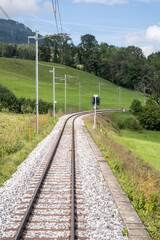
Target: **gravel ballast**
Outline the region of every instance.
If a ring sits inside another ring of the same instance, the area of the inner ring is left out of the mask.
[[[121,219],[119,213],[104,179],[100,169],[99,165],[91,148],[89,144],[86,136],[82,128],[82,118],[78,118],[76,121],[76,144],[77,156],[79,160],[79,164],[82,176],[81,178],[82,180],[83,192],[85,199],[85,205],[87,216],[88,227],[88,231],[87,231],[89,239],[94,240],[117,240],[128,239],[128,237],[124,237],[122,234],[124,227]]]
[[[82,118],[78,118],[75,123],[76,123],[76,155],[78,159],[80,169],[82,178],[82,187],[85,200],[85,208],[87,224],[87,237],[92,240],[106,240],[110,239],[115,240],[123,240],[128,238],[123,236],[122,233],[124,227],[115,204],[104,179],[97,161],[93,152],[83,131],[82,124]],[[0,238],[5,236],[4,232],[5,228],[9,223],[11,218],[22,199],[27,189],[40,165],[40,163],[44,160],[65,120],[69,116],[63,116],[56,125],[51,134],[46,137],[32,152],[24,162],[19,166],[17,171],[13,174],[12,178],[5,182],[4,187],[0,187]],[[45,236],[42,234],[43,238]]]

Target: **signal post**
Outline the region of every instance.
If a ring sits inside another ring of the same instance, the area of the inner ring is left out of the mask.
[[[91,99],[92,106],[93,104],[94,106],[94,111],[95,109],[94,116],[94,124],[93,129],[96,129],[96,107],[100,105],[100,97],[99,99],[98,95],[95,94]]]

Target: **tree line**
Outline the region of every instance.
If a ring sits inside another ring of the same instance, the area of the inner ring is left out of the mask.
[[[65,33],[63,34],[57,34],[45,37],[39,46],[39,60],[43,61],[59,63],[62,64],[83,70],[96,75],[112,82],[118,85],[134,90],[140,91],[147,94],[152,98],[160,105],[160,52],[154,53],[147,58],[144,55],[141,49],[135,46],[123,47],[117,47],[103,42],[99,44],[94,36],[90,34],[81,35],[80,42],[77,46],[74,45],[70,35]],[[0,57],[15,57],[17,58],[35,60],[35,48],[34,44],[28,45],[20,45],[0,43]]]

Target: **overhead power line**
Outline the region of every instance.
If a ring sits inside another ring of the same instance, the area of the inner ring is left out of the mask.
[[[61,29],[61,33],[63,33],[62,22],[61,21],[61,17],[59,5],[58,0],[57,1],[57,6],[58,10],[59,18]]]
[[[0,7],[1,11],[2,11],[8,20],[12,20],[11,19],[6,12],[2,7],[1,5]]]
[[[52,0],[53,13],[54,13],[55,20],[57,31],[58,34],[59,32],[57,19],[57,6],[56,2],[57,4],[56,0],[54,1]]]
[[[57,33],[59,33],[59,26],[60,24],[60,30],[62,34],[63,32],[62,24],[60,10],[58,0],[52,0],[52,5],[55,21],[56,25]],[[58,22],[59,19],[59,23]]]

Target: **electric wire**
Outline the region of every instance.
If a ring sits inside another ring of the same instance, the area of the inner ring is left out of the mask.
[[[12,20],[11,19],[6,12],[2,7],[1,5],[0,7],[1,11],[2,11],[8,20]]]
[[[58,0],[57,1],[57,6],[59,17],[60,25],[61,29],[61,33],[63,33],[62,23],[61,18],[60,10]]]
[[[57,4],[56,0],[55,0],[55,4],[53,1],[53,0],[52,1],[53,12],[54,14],[55,20],[57,32],[59,34],[58,24],[57,19],[57,12],[56,7],[57,9],[56,2]]]

